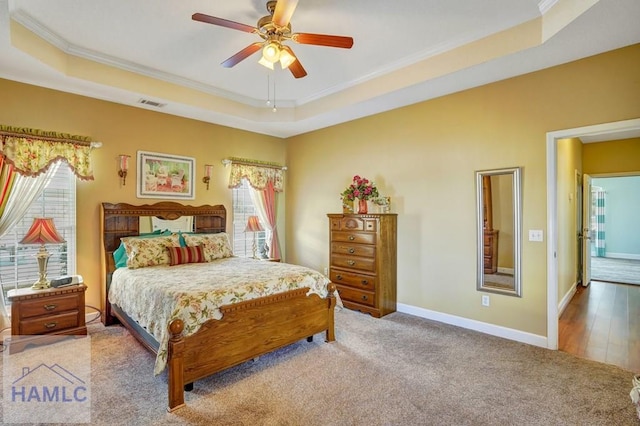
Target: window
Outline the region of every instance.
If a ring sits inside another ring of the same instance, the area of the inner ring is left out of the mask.
[[[233,217],[233,249],[234,255],[241,257],[253,257],[254,232],[245,232],[245,230],[249,216],[256,215],[256,210],[253,204],[250,193],[252,190],[247,180],[243,178],[241,187],[232,189]],[[255,236],[257,255],[259,258],[267,237],[267,230],[260,232],[256,232]]]
[[[76,248],[75,227],[76,197],[75,176],[66,164],[56,163],[57,169],[51,181],[37,200],[32,204],[27,213],[7,234],[0,238],[0,283],[6,301],[6,293],[10,289],[30,287],[38,278],[38,264],[34,256],[40,248],[36,245],[20,245],[19,243],[30,227],[35,217],[52,217],[59,233],[65,240],[65,244],[45,246],[50,254],[47,269],[47,275],[49,279],[65,275],[74,275],[76,270],[75,259]]]

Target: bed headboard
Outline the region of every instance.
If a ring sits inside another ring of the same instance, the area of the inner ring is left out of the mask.
[[[189,206],[174,202],[159,202],[154,204],[134,205],[123,203],[101,203],[101,234],[104,251],[104,261],[106,276],[103,298],[104,302],[103,322],[109,320],[110,314],[109,304],[107,299],[108,287],[111,275],[115,269],[115,263],[113,257],[113,253],[120,245],[122,237],[137,236],[140,232],[140,217],[147,216],[153,216],[167,220],[173,220],[185,216],[194,216],[194,231],[198,233],[217,233],[226,231],[226,208],[222,205]]]

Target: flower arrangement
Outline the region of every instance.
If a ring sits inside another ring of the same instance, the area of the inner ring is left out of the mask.
[[[355,174],[352,184],[347,187],[341,194],[341,198],[344,204],[345,200],[352,201],[356,199],[363,200],[368,200],[371,198],[375,198],[379,196],[378,190],[374,182],[368,180]]]

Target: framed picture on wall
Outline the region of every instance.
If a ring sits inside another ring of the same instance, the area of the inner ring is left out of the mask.
[[[194,177],[195,163],[194,158],[175,155],[141,151],[137,151],[137,198],[189,199],[195,199]]]

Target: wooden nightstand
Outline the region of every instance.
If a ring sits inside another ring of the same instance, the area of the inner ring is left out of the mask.
[[[10,352],[20,351],[29,344],[42,344],[54,340],[53,336],[80,335],[87,335],[85,320],[85,292],[87,287],[83,284],[59,288],[52,288],[44,290],[20,289],[8,291],[8,298],[11,302],[11,331],[12,337],[11,341]]]

